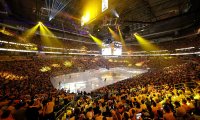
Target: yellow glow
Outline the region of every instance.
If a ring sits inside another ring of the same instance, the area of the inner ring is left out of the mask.
[[[4,71],[0,72],[0,76],[5,79],[8,80],[24,80],[28,78],[27,76],[22,76],[14,74],[9,72],[4,72],[6,71],[2,72]]]
[[[125,44],[121,31],[119,26],[118,25],[118,30],[121,42]]]
[[[108,60],[109,62],[113,62],[113,60],[111,59]]]
[[[137,40],[143,49],[147,51],[155,50],[159,50],[159,48],[153,44],[151,43],[147,40],[139,35],[140,34],[135,33],[134,35]]]
[[[80,49],[80,52],[85,53],[87,53],[87,47],[86,46],[82,46]]]
[[[51,66],[56,68],[60,67],[60,64],[52,64]]]
[[[101,49],[102,47],[102,41],[99,39],[95,37],[90,34],[89,35],[97,44]]]
[[[116,33],[109,27],[108,28],[113,38],[117,41],[121,41],[120,38],[120,36]]]
[[[128,53],[126,54],[131,55],[132,51],[127,51]]]
[[[174,58],[170,56],[168,57],[164,57],[164,59],[170,59]]]
[[[39,21],[38,24],[41,25],[42,25],[42,22]]]
[[[118,25],[118,30],[120,38],[120,40],[122,44],[123,48],[124,46],[125,51],[128,51],[124,40],[119,26]]]
[[[81,23],[82,21],[82,25],[83,25],[88,22],[89,22],[90,18],[90,13],[89,12],[85,14],[87,15],[82,16]]]
[[[62,46],[61,42],[59,42],[59,41],[56,37],[44,24],[40,23],[40,32],[42,41],[44,45],[55,46],[55,45]]]
[[[199,100],[200,99],[200,95],[198,94],[197,93],[194,97],[194,99],[198,99]]]
[[[3,29],[4,30],[0,30],[0,32],[6,35],[11,36],[15,36],[13,34],[8,31],[7,31]]]
[[[52,45],[51,41],[53,40],[48,39],[51,37],[48,37],[48,34],[42,25],[40,25],[40,34],[41,40],[43,44],[43,45],[52,46]]]
[[[100,4],[97,4],[101,2],[101,1],[92,0],[88,0],[83,2],[85,2],[85,4],[83,9],[83,13],[81,21],[82,23],[81,24],[83,25],[89,22],[97,17],[98,13],[100,13],[101,8]]]
[[[133,64],[128,64],[128,67],[131,67],[132,65]]]
[[[41,68],[40,71],[42,72],[46,72],[51,70],[51,68],[47,66],[45,66]]]
[[[63,64],[67,67],[71,67],[72,66],[72,62],[68,61],[65,61]]]
[[[41,23],[41,25],[44,29],[47,35],[51,37],[56,37],[45,25]]]
[[[143,66],[144,62],[144,61],[141,62],[139,62],[134,65],[140,67]]]
[[[29,29],[23,33],[21,38],[23,38],[21,40],[29,41],[31,38],[32,40],[32,38],[34,35],[39,26],[39,24],[38,24],[33,27]],[[24,38],[25,38],[25,39],[24,40]]]

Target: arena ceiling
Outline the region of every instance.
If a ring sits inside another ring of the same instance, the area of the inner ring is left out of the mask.
[[[116,10],[119,14],[120,18],[124,21],[129,21],[148,22],[152,22],[160,20],[179,15],[188,11],[192,6],[191,0],[109,0],[110,9],[116,9]],[[5,9],[11,13],[9,14],[11,14],[19,18],[30,19],[28,20],[33,20],[37,18],[37,12],[42,12],[42,9],[45,8],[45,0],[1,0],[4,5]],[[84,3],[88,0],[71,0],[69,4],[65,7],[64,12],[66,12],[69,14],[78,18],[81,18],[82,14],[82,10],[84,6]]]
[[[116,10],[119,15],[118,22],[122,27],[122,32],[126,34],[126,32],[135,32],[143,30],[144,27],[148,29],[148,25],[151,24],[175,17],[180,16],[184,14],[190,13],[192,11],[199,11],[200,1],[198,0],[109,0],[109,10],[107,10],[106,15],[111,14],[110,10]],[[48,20],[47,9],[45,4],[45,0],[0,0],[1,4],[0,5],[0,14],[3,14],[15,19],[21,20],[34,21],[34,22],[42,20],[44,22],[49,22]],[[82,13],[86,1],[91,1],[89,0],[71,0],[60,14],[56,16],[54,20],[50,21],[50,23],[59,24],[61,20],[65,24],[72,24],[66,16],[64,18],[62,15],[63,13],[78,19],[74,19],[76,24],[80,24],[80,20],[83,14]],[[99,14],[97,21],[100,21],[104,18]],[[99,24],[98,22],[94,24],[96,24],[97,28],[92,28],[92,30],[99,29]],[[97,2],[101,3],[101,0],[97,0]],[[176,24],[178,23],[173,23]]]

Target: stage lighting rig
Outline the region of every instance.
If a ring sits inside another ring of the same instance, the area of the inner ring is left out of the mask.
[[[50,21],[59,13],[73,0],[45,0],[46,8],[48,9],[48,13],[49,21]]]

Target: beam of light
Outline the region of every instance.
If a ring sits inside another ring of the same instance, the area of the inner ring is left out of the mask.
[[[40,27],[40,34],[42,42],[44,45],[53,46],[62,46],[61,42],[57,39],[55,35],[43,24],[41,22]]]
[[[50,38],[47,33],[43,26],[41,24],[40,27],[40,34],[41,40],[43,45],[52,46],[51,40],[48,38]]]
[[[51,41],[54,46],[56,45],[57,46],[62,46],[62,44],[52,32],[43,24],[41,26],[43,27],[47,35],[47,37],[48,35]]]
[[[29,29],[22,34],[22,37],[19,37],[20,40],[28,42],[28,41],[32,39],[35,34],[35,33],[39,26],[39,24],[38,24],[33,27]]]
[[[51,39],[53,44],[55,45],[62,46],[62,44],[52,32],[43,24],[41,26],[44,28],[47,34]]]
[[[90,22],[96,18],[99,13],[101,13],[101,6],[98,4],[102,1],[100,0],[86,0],[88,1],[84,3],[86,3],[84,6],[83,10],[83,14],[81,18],[81,24],[82,26]]]
[[[46,9],[47,7],[48,9],[48,13],[49,21],[50,21],[59,13],[73,0],[45,0]]]
[[[40,27],[44,28],[45,31],[48,36],[53,37],[57,37],[43,24],[41,24]]]
[[[120,41],[120,36],[109,27],[108,28],[112,36],[115,40],[120,42],[121,40]]]
[[[50,22],[53,18],[51,14],[51,12],[53,8],[54,2],[55,0],[52,1],[53,0],[50,0],[49,1],[50,6],[49,11],[49,20]],[[51,4],[51,1],[53,2]]]
[[[116,25],[118,20],[119,19],[115,19],[115,21],[114,25]]]
[[[123,43],[121,44],[125,44],[121,31],[119,26],[118,25],[118,30],[121,42]]]
[[[139,35],[140,34],[135,33],[134,35],[136,39],[144,50],[149,51],[154,50],[158,50],[160,49],[149,41]]]
[[[119,18],[119,15],[115,9],[112,9],[111,11],[115,16],[115,17]]]
[[[101,40],[90,34],[89,35],[94,41],[95,42],[96,42],[99,47],[102,48],[103,47],[102,44],[103,42]]]
[[[10,36],[14,36],[12,33],[4,29],[2,29],[1,31],[0,29],[0,33]]]
[[[122,33],[119,26],[116,28],[118,28],[119,36],[120,36],[120,40],[122,44],[123,48],[124,46],[125,51],[129,51],[128,50],[126,46],[125,42],[123,38]]]
[[[51,17],[52,17],[51,19],[54,18],[67,4],[64,5],[62,4],[62,1],[59,2],[59,1],[56,0],[55,4],[53,5],[55,7],[52,9],[51,13],[52,14]],[[63,5],[63,6],[62,6]]]
[[[49,5],[47,0],[45,0],[45,6],[46,6],[48,11],[46,12],[48,12],[48,16],[49,16],[49,12],[50,8],[49,10]]]
[[[66,1],[68,0],[60,0],[62,1],[57,1],[59,2],[58,11],[56,12],[55,13],[53,17],[54,17],[61,11],[65,8],[65,7],[71,0]]]
[[[89,23],[90,17],[90,13],[88,13],[90,12],[86,13],[86,15],[82,16],[81,21],[81,26],[85,25],[88,21]]]

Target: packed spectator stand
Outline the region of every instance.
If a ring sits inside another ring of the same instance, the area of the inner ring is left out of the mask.
[[[141,49],[139,45],[127,46],[132,55],[135,51],[138,57],[129,56],[127,57],[109,58],[98,56],[82,56],[70,55],[66,56],[60,55],[51,56],[43,54],[21,53],[1,51],[0,68],[0,79],[1,83],[0,90],[0,115],[2,120],[40,120],[69,119],[74,120],[91,119],[100,120],[105,119],[122,120],[153,119],[157,120],[162,119],[172,120],[175,119],[179,120],[198,119],[199,111],[199,80],[200,68],[198,55],[178,56],[140,56]],[[53,86],[50,80],[51,77],[66,74],[85,71],[91,69],[108,68],[113,68],[115,67],[131,67],[149,69],[148,72],[130,79],[125,80],[96,90],[91,93],[87,93],[83,91],[80,93],[70,93],[64,90],[56,90]],[[13,42],[16,36],[13,37],[1,34],[2,39],[0,42],[1,48],[19,50],[26,50],[54,52],[73,52],[79,49],[84,53],[92,51],[99,51],[97,45],[81,43],[72,41],[70,42],[62,41],[63,46],[44,46],[38,42],[38,36],[35,36],[28,44],[21,41]],[[167,53],[198,52],[199,46],[199,35],[195,35],[191,37],[157,44],[161,50],[168,50]],[[155,52],[153,51],[145,51],[150,54]],[[137,63],[143,63],[138,67]],[[155,51],[159,53],[161,51]]]
[[[155,51],[144,51],[139,44],[127,44],[126,51],[122,54],[131,56],[121,56],[114,58],[105,57],[100,55],[100,48],[97,44],[93,43],[87,38],[76,41],[76,39],[81,39],[81,37],[75,37],[59,38],[61,44],[56,44],[52,43],[48,45],[43,44],[39,35],[35,35],[30,41],[24,41],[18,37],[22,34],[18,31],[7,29],[12,34],[11,36],[0,33],[1,38],[0,43],[0,48],[5,51],[0,51],[0,80],[1,84],[0,89],[0,120],[75,120],[196,120],[200,119],[200,70],[200,65],[199,54],[185,55],[177,55],[179,53],[186,53],[199,52],[199,34],[178,38],[172,38],[172,40],[164,42],[154,42],[160,49]],[[79,93],[71,93],[63,89],[59,90],[55,89],[51,83],[50,79],[55,76],[79,72],[91,69],[107,68],[106,69],[115,67],[130,67],[148,69],[148,72],[101,88],[89,93],[82,91]],[[40,53],[41,51],[52,52],[53,55],[45,54]],[[91,53],[99,54],[95,56],[86,55]],[[74,52],[79,55],[69,55]],[[166,54],[164,57],[158,54]],[[159,56],[151,56],[152,53]],[[54,55],[58,51],[59,55]],[[142,63],[138,67],[137,63]],[[24,50],[30,52],[22,52]],[[173,52],[176,55],[172,56]],[[135,57],[130,55],[136,55]]]
[[[200,0],[91,0],[0,0],[0,120],[200,120]]]
[[[151,69],[146,73],[133,78],[122,81],[99,89],[90,93],[80,92],[82,93],[68,93],[63,90],[58,90],[54,89],[50,81],[50,77],[60,74],[66,74],[74,72],[83,71],[89,69],[97,69],[101,67],[115,67],[120,64],[116,62],[109,62],[109,60],[102,57],[97,58],[87,57],[71,57],[63,59],[56,59],[32,58],[19,60],[1,61],[0,65],[1,67],[1,100],[0,104],[1,110],[1,119],[4,120],[11,119],[22,120],[51,119],[55,119],[55,115],[59,119],[112,119],[121,120],[136,119],[141,115],[141,119],[170,119],[168,120],[177,119],[195,119],[199,113],[199,86],[197,83],[199,79],[199,74],[200,68],[199,63],[199,59],[195,57],[192,59],[184,58],[171,58],[174,60],[167,60],[163,58],[146,58],[146,67],[151,67]],[[61,65],[61,67],[51,69],[51,71],[41,72],[40,69],[43,66],[49,66],[56,63]],[[66,61],[73,61],[71,66],[67,67],[61,64]],[[125,62],[122,66],[129,66]],[[138,61],[131,60],[133,64]],[[186,84],[191,82],[192,86]],[[95,61],[88,63],[86,61]],[[177,87],[176,87],[177,84],[181,84]]]

